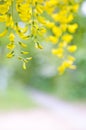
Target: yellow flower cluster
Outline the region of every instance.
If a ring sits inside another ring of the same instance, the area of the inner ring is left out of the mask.
[[[27,62],[33,58],[24,56],[29,54],[30,53],[24,50],[28,45],[22,42],[24,40],[32,40],[32,43],[33,41],[35,47],[41,49],[43,48],[41,44],[40,43],[41,40],[39,39],[44,39],[49,41],[49,42],[53,43],[55,47],[52,51],[53,54],[60,58],[62,58],[63,63],[62,64],[58,69],[59,73],[62,74],[65,70],[67,68],[73,69],[77,68],[73,65],[74,60],[75,61],[74,57],[70,56],[69,52],[70,53],[71,53],[75,52],[77,48],[76,45],[69,45],[69,43],[71,43],[73,39],[73,35],[78,27],[77,23],[73,23],[74,16],[78,9],[79,5],[79,0],[75,1],[77,0],[0,0],[0,21],[1,23],[5,23],[6,28],[1,34],[0,32],[0,37],[3,37],[8,34],[9,36],[9,43],[7,46],[7,48],[9,51],[7,55],[8,58],[12,58],[13,56],[17,56],[19,60],[23,62],[23,68],[26,69],[26,63],[29,63]],[[19,48],[19,46],[21,50],[20,50],[17,55],[16,51],[16,48]],[[22,22],[22,26],[20,26],[19,22]],[[18,19],[18,20],[14,17],[16,17],[15,14],[17,15]]]
[[[76,66],[72,64],[74,63],[75,59],[72,55],[71,57],[72,53],[73,53],[77,50],[77,46],[73,44],[73,36],[76,31],[77,27],[78,29],[78,24],[73,22],[75,14],[78,10],[79,5],[79,1],[76,2],[75,0],[57,0],[59,1],[53,0],[51,0],[46,2],[46,6],[45,8],[49,16],[50,20],[48,21],[47,28],[49,28],[51,32],[51,34],[48,38],[48,40],[52,42],[56,48],[52,49],[52,54],[53,54],[59,58],[60,58],[62,62],[60,66],[57,69],[59,73],[59,74],[63,74],[65,71],[65,70],[69,68],[70,69],[75,69],[76,67]]]

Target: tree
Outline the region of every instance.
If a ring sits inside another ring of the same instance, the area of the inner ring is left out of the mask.
[[[52,52],[56,57],[61,59],[61,63],[59,67],[58,68],[58,73],[63,74],[66,69],[75,69],[76,67],[74,64],[75,58],[71,55],[76,51],[77,47],[73,42],[73,36],[76,31],[77,27],[78,29],[78,24],[74,22],[75,15],[77,12],[79,7],[80,1],[81,0],[39,0],[12,0],[0,0],[0,22],[4,24],[4,30],[1,30],[0,37],[3,37],[7,35],[7,37],[9,40],[9,45],[7,42],[7,50],[8,48],[7,58],[13,58],[15,55],[23,64],[23,69],[26,69],[26,63],[28,63],[32,58],[29,54],[28,50],[27,49],[28,43],[24,43],[24,40],[26,40],[32,44],[38,49],[43,49],[42,42],[48,42],[53,43],[53,47]]]

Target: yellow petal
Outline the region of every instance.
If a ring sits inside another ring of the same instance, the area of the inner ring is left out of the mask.
[[[8,59],[9,58],[12,58],[14,55],[14,51],[11,52],[6,55]]]
[[[23,62],[23,69],[26,70],[26,64],[27,63]]]
[[[27,55],[29,52],[21,51],[21,54]]]
[[[15,48],[15,47],[14,43],[9,43],[7,46],[7,48],[11,50]]]
[[[42,49],[43,49],[43,46],[38,43],[35,43],[35,48],[39,49],[37,48]]]
[[[9,36],[10,41],[13,42],[15,38],[15,36],[12,32]]]
[[[77,46],[75,45],[70,45],[72,46],[68,46],[68,48],[67,48],[70,53],[71,51],[71,53],[76,51],[77,50]]]
[[[21,47],[26,48],[27,46],[27,45],[21,42],[18,42]]]

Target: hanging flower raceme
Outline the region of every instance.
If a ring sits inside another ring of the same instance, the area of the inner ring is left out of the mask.
[[[79,5],[80,1],[78,0],[52,0],[0,0],[0,22],[5,24],[5,29],[0,33],[0,37],[3,37],[7,35],[9,39],[9,44],[8,42],[7,47],[8,51],[7,58],[11,58],[15,56],[23,63],[23,68],[26,69],[26,65],[32,58],[29,53],[26,49],[28,46],[28,44],[24,43],[24,40],[28,40],[28,41],[32,40],[34,47],[41,49],[43,49],[43,47],[41,44],[41,37],[47,41],[51,42],[55,46],[52,50],[52,54],[56,56],[61,59],[62,63],[61,64],[58,68],[58,71],[61,75],[67,69],[74,69],[77,67],[72,64],[75,60],[75,58],[70,55],[76,51],[77,47],[77,46],[73,44],[72,39],[73,41],[73,35],[78,27],[77,23],[73,22],[75,15],[75,14],[78,10]],[[19,50],[16,49],[18,48]]]

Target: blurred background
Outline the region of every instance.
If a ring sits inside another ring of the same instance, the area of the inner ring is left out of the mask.
[[[77,31],[74,35],[74,43],[77,44],[78,48],[77,52],[75,53],[77,69],[74,71],[69,70],[65,72],[66,73],[61,76],[59,76],[56,70],[57,66],[56,60],[53,55],[52,57],[51,50],[52,45],[43,42],[44,48],[43,50],[36,50],[32,44],[28,43],[28,48],[33,58],[33,60],[27,65],[27,69],[26,71],[22,69],[21,64],[18,60],[15,59],[11,60],[5,58],[6,50],[6,43],[10,41],[5,38],[0,39],[0,130],[4,130],[7,128],[14,130],[14,128],[17,130],[17,128],[22,130],[30,128],[30,130],[37,130],[41,129],[46,130],[53,130],[53,125],[54,127],[56,126],[55,130],[72,130],[86,130],[86,124],[85,126],[86,118],[86,1],[83,0],[78,13],[76,16],[75,20],[79,25],[79,27]],[[3,29],[2,25],[0,25],[0,29]],[[6,123],[6,127],[5,128],[4,123]],[[16,125],[15,126],[15,121],[17,122]],[[12,125],[12,121],[13,119],[13,123]],[[21,123],[21,128],[20,126]]]

